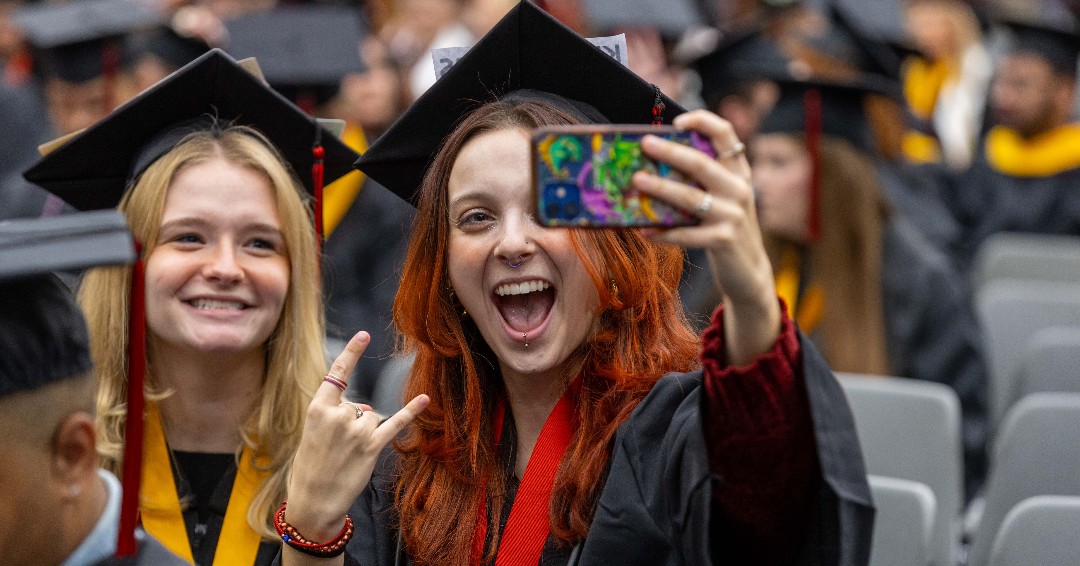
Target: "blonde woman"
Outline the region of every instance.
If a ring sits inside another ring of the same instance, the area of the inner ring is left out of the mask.
[[[904,135],[903,148],[908,158],[916,162],[941,162],[956,170],[965,170],[971,163],[980,132],[987,91],[992,74],[992,61],[982,42],[982,35],[976,15],[970,5],[959,0],[909,0],[905,10],[906,26],[920,55],[909,60],[904,72],[904,93],[910,109],[916,120],[915,127]]]
[[[68,156],[107,145],[101,136],[122,136],[139,127],[145,134],[133,159],[121,159],[134,170],[119,205],[139,243],[145,267],[147,402],[140,511],[143,526],[175,553],[198,564],[268,564],[277,548],[271,516],[283,497],[291,459],[301,436],[305,410],[324,371],[322,314],[315,233],[303,186],[291,171],[311,167],[312,122],[221,53],[215,51],[143,95],[143,99],[93,129],[37,166],[38,171],[68,167]],[[106,467],[119,474],[124,444],[128,375],[126,334],[132,278],[126,269],[89,272],[79,293],[90,326],[92,355],[96,362],[98,422]],[[214,107],[220,117],[201,115],[177,128],[175,116],[156,116],[168,98],[193,95],[181,79],[186,76],[207,85],[203,104],[188,105],[187,112]],[[353,154],[328,135],[321,142],[327,154],[327,182],[346,169]],[[230,109],[230,99],[206,75],[227,82],[230,89],[251,92],[235,98],[256,108]],[[291,152],[293,146],[307,148],[308,162]],[[136,127],[135,120],[162,123]],[[238,123],[237,117],[266,131]]]

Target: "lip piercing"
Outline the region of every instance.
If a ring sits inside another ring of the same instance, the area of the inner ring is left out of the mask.
[[[508,265],[513,269],[515,269],[521,266],[523,262],[523,258],[521,255],[517,256],[517,263],[512,262],[508,260],[507,261]]]

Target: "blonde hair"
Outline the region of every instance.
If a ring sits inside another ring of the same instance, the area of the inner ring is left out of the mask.
[[[266,344],[266,372],[258,407],[240,431],[245,445],[251,448],[257,467],[272,471],[249,506],[247,517],[249,525],[266,538],[276,538],[271,519],[285,492],[292,457],[300,441],[306,409],[326,367],[323,350],[324,322],[312,217],[302,197],[304,193],[273,146],[259,132],[241,125],[191,134],[146,169],[117,207],[125,214],[134,237],[143,244],[143,259],[154,251],[168,187],[183,168],[217,157],[264,174],[273,188],[290,268],[289,287],[278,324]],[[79,292],[79,301],[85,312],[91,336],[91,350],[97,382],[97,425],[104,466],[118,475],[121,471],[127,388],[127,331],[131,277],[129,268],[102,268],[88,272]],[[147,360],[146,398],[158,401],[170,395],[155,383],[153,361]]]

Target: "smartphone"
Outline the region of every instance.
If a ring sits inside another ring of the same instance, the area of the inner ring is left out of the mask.
[[[650,134],[696,148],[712,156],[713,152],[708,140],[695,132],[681,131],[669,126],[617,125],[582,125],[537,128],[531,138],[532,168],[537,207],[537,216],[541,224],[548,226],[579,227],[671,227],[697,224],[700,220],[696,216],[639,192],[631,186],[631,177],[636,171],[644,170],[656,175],[688,182],[682,173],[669,166],[645,157],[640,144],[641,137]]]

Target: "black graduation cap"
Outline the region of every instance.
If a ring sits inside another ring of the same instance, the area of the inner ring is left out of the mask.
[[[493,94],[499,95],[522,89],[529,89],[551,93],[592,106],[612,123],[649,123],[653,118],[653,108],[658,96],[663,105],[660,116],[666,123],[685,110],[617,61],[531,3],[523,0],[411,106],[357,161],[356,166],[370,177],[402,198],[414,203],[422,179],[437,150],[459,120],[480,104],[493,99]]]
[[[74,2],[33,4],[18,8],[13,14],[13,19],[36,51],[39,72],[73,83],[82,83],[94,78],[111,73],[126,64],[128,56],[122,39],[129,33],[161,24],[164,16],[158,11],[132,0],[79,0]]]
[[[692,66],[698,73],[702,82],[702,93],[708,106],[714,108],[719,101],[736,90],[748,81],[773,77],[786,72],[789,61],[776,43],[765,35],[761,24],[730,32],[712,51],[692,62]]]
[[[865,99],[868,94],[881,92],[877,84],[868,81],[832,82],[811,79],[807,80],[784,79],[778,82],[781,93],[776,104],[759,126],[758,134],[779,133],[803,133],[808,154],[811,158],[812,168],[808,217],[808,238],[810,242],[816,241],[821,232],[820,210],[821,188],[820,135],[828,135],[845,139],[861,150],[868,151],[874,146],[870,125],[864,110]]]
[[[36,388],[85,373],[91,369],[87,330],[80,311],[69,290],[50,272],[129,263],[135,259],[134,243],[122,215],[116,211],[97,211],[37,219],[23,219],[0,222],[0,397]]]
[[[228,52],[238,58],[257,57],[264,75],[271,86],[297,102],[299,95],[316,95],[318,105],[324,103],[336,93],[341,80],[345,75],[366,70],[359,54],[365,28],[360,12],[352,7],[325,5],[285,5],[272,10],[253,13],[226,21],[229,38]]]
[[[318,143],[325,149],[325,183],[329,182],[349,172],[356,153],[293,104],[269,87],[220,49],[214,49],[157,83],[116,110],[110,115],[44,157],[23,174],[26,179],[59,196],[79,210],[116,208],[130,182],[192,129],[192,121],[209,115],[221,120],[252,126],[265,134],[291,165],[309,191],[317,192],[312,172],[315,161],[312,148]]]
[[[591,28],[604,33],[621,28],[649,27],[657,30],[664,38],[677,39],[688,29],[695,26],[704,25],[705,20],[698,4],[691,0],[666,0],[659,2],[652,0],[582,0],[582,6]]]
[[[1010,51],[1016,53],[1031,53],[1043,58],[1057,71],[1066,75],[1075,76],[1077,72],[1077,62],[1080,55],[1080,27],[1074,20],[1061,22],[1057,27],[1044,23],[1009,20],[1001,22],[1012,31],[1013,41]]]
[[[210,48],[206,43],[196,37],[182,35],[170,26],[161,26],[152,30],[136,34],[129,39],[129,50],[136,59],[147,54],[155,57],[172,69],[178,69],[207,52]]]
[[[820,123],[820,133],[846,139],[858,148],[873,147],[870,127],[864,109],[866,95],[882,92],[877,86],[864,81],[834,82],[813,79],[799,80],[789,78],[776,81],[780,88],[780,95],[776,104],[759,126],[759,133],[805,133],[808,124]]]
[[[905,48],[905,37],[902,29],[871,29],[868,23],[856,16],[853,8],[844,2],[835,1],[827,10],[833,32],[830,36],[840,40],[839,54],[861,72],[879,75],[897,81],[901,78],[904,56],[911,52]],[[865,4],[857,4],[864,12],[867,8]],[[895,16],[902,22],[898,11]]]

